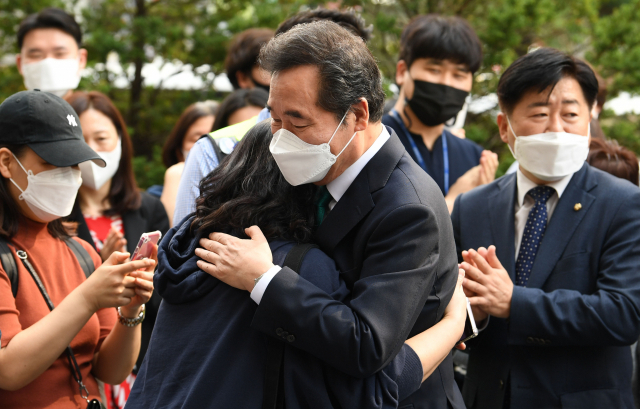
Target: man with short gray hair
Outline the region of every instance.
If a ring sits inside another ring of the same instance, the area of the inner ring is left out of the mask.
[[[202,242],[204,249],[196,249],[200,268],[230,285],[248,292],[258,306],[251,327],[303,351],[352,376],[367,377],[385,367],[398,352],[408,337],[428,329],[440,320],[453,293],[458,274],[454,239],[447,207],[438,186],[409,156],[394,131],[381,123],[384,100],[381,75],[373,57],[363,41],[334,23],[326,21],[300,25],[270,41],[261,52],[260,65],[271,74],[271,89],[268,104],[272,117],[271,125],[274,135],[270,150],[284,177],[292,185],[315,183],[318,187],[318,225],[314,240],[336,263],[351,293],[347,304],[339,303],[286,267],[274,266],[267,241],[256,226],[247,229],[249,241],[214,232]],[[449,355],[417,392],[399,404],[420,408],[464,408],[461,397],[453,378],[453,367]]]

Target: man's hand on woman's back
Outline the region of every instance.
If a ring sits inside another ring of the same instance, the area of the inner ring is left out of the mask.
[[[195,249],[195,254],[202,259],[197,262],[200,269],[227,284],[233,287],[251,292],[254,287],[255,280],[274,266],[272,255],[268,242],[259,227],[253,226],[244,230],[250,239],[242,239],[222,233],[211,233],[208,239],[204,238],[199,241],[202,248]]]

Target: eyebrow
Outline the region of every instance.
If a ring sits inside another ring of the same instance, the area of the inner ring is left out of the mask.
[[[308,119],[303,114],[296,110],[288,110],[284,112],[284,116],[285,115],[300,119]],[[272,111],[272,107],[270,105],[266,104],[265,107],[270,113]]]
[[[38,47],[34,47],[26,50],[26,53],[37,52],[43,52],[43,50],[42,49]],[[51,50],[55,52],[58,51],[66,51],[67,49],[67,47],[63,46],[58,46],[52,49],[54,50]]]
[[[300,119],[307,119],[306,117],[302,115],[299,111],[295,110],[288,110],[284,112],[285,115]]]
[[[550,105],[548,101],[545,101],[541,102],[534,102],[528,105],[528,108],[543,107],[549,106]],[[569,104],[573,104],[580,105],[578,101],[575,99],[569,99],[567,100],[563,100],[562,103],[564,105]]]
[[[440,66],[444,65],[444,63],[445,59],[426,58],[426,64],[430,64]],[[471,71],[470,70],[469,67],[465,64],[452,62],[457,70],[467,73]]]

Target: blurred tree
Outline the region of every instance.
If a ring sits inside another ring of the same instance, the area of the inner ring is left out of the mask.
[[[553,0],[348,0],[344,3],[360,9],[366,20],[374,23],[374,37],[368,44],[377,57],[385,77],[394,79],[401,32],[410,19],[420,14],[435,13],[446,15],[457,15],[466,19],[476,31],[484,46],[484,65],[476,74],[472,93],[477,97],[495,92],[500,73],[518,57],[528,52],[532,47],[547,46],[555,47],[573,54],[582,55],[589,47],[594,24],[598,19],[598,0],[568,0],[561,2]],[[509,151],[500,139],[495,121],[496,110],[491,110],[479,115],[469,114],[466,123],[467,137],[500,154],[500,174],[504,173],[513,159]]]
[[[144,159],[137,159],[136,166],[141,186],[147,186],[151,183],[162,183],[162,172],[149,171],[150,164],[160,164],[157,153],[151,147],[161,145],[183,109],[194,101],[208,98],[221,99],[222,95],[212,91],[212,84],[215,76],[223,72],[223,64],[228,43],[234,34],[252,27],[276,27],[282,20],[308,3],[300,0],[273,1],[237,0],[228,1],[180,0],[165,2],[153,0],[94,0],[82,12],[86,38],[86,47],[89,52],[89,64],[94,70],[91,87],[100,89],[109,94],[123,111],[132,135],[136,153],[145,155],[148,163],[143,167]],[[159,62],[161,69],[169,62],[177,69],[168,77],[179,74],[190,65],[194,72],[201,76],[205,85],[202,91],[184,92],[188,97],[175,99],[181,92],[163,90],[163,82],[152,88],[145,84],[143,71],[144,63]],[[124,77],[127,83],[128,96],[114,90],[115,81]],[[106,62],[116,56],[126,75],[113,71]]]

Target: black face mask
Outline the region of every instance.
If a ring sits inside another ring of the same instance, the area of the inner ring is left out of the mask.
[[[443,124],[458,114],[462,108],[469,93],[446,85],[433,83],[419,80],[414,80],[414,89],[413,96],[410,100],[405,98],[406,102],[417,117],[424,125],[432,127]]]

